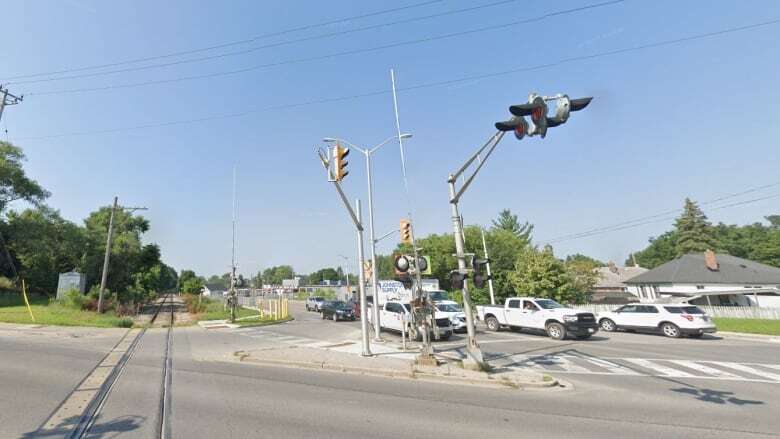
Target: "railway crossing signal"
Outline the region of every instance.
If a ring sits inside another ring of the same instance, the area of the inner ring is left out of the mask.
[[[591,101],[593,97],[570,99],[567,95],[559,94],[552,97],[545,97],[532,93],[529,97],[528,103],[509,106],[509,110],[513,117],[509,120],[495,123],[495,127],[500,131],[514,131],[516,138],[520,140],[527,135],[531,136],[538,135],[544,139],[548,129],[562,125],[569,119],[570,112],[584,109]],[[548,101],[556,101],[555,114],[552,118],[548,116]],[[525,117],[529,117],[531,123],[527,122]]]

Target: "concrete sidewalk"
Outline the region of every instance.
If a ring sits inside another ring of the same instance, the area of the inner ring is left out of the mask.
[[[370,357],[364,357],[359,354],[295,346],[242,350],[234,353],[234,361],[274,366],[316,369],[345,373],[396,378],[413,379],[463,385],[501,387],[514,389],[558,387],[560,383],[551,376],[535,372],[503,369],[497,368],[487,372],[478,372],[463,369],[459,361],[438,358],[439,366],[422,366],[415,363],[410,352],[402,353],[380,353]]]

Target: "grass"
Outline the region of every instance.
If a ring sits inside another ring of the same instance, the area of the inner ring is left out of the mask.
[[[758,319],[726,318],[713,318],[719,331],[735,332],[770,335],[780,335],[780,320]]]
[[[0,322],[24,324],[33,324],[68,326],[117,327],[132,327],[132,320],[128,318],[118,317],[110,313],[100,314],[95,312],[78,310],[56,302],[51,302],[46,298],[37,298],[31,299],[31,307],[36,322],[31,321],[29,313],[21,297],[5,296],[0,299]]]
[[[206,306],[205,312],[198,314],[197,319],[198,321],[207,320],[226,320],[230,318],[230,314],[228,310],[225,310],[222,302],[214,301],[210,301]],[[235,322],[241,326],[261,326],[275,323],[279,323],[290,320],[290,318],[276,320],[268,318],[261,319],[254,319]],[[257,311],[253,309],[241,307],[238,307],[237,314],[237,318],[255,316],[259,315]]]

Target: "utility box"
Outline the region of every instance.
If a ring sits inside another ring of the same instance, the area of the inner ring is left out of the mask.
[[[59,276],[57,291],[57,298],[59,299],[64,297],[66,293],[72,290],[78,291],[83,295],[86,291],[86,278],[84,274],[76,272],[69,272],[67,273],[60,273]]]

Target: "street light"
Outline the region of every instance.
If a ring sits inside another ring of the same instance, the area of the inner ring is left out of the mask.
[[[346,279],[347,293],[351,298],[352,294],[350,287],[349,275],[350,265],[350,258],[344,255],[340,254],[336,255],[345,260],[346,267],[345,274]]]
[[[368,201],[369,223],[371,247],[371,255],[372,287],[374,304],[372,307],[373,311],[374,329],[375,335],[374,342],[381,342],[380,329],[378,299],[378,285],[377,272],[376,249],[376,244],[378,240],[375,237],[373,199],[371,167],[371,158],[372,154],[387,143],[396,139],[407,139],[412,137],[412,134],[406,133],[388,138],[372,148],[367,149],[359,147],[345,140],[338,138],[327,137],[322,140],[327,143],[345,143],[363,154],[366,158],[366,166],[368,190]]]

